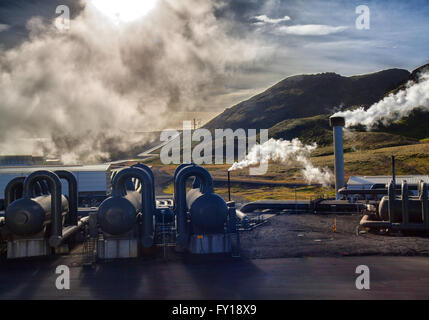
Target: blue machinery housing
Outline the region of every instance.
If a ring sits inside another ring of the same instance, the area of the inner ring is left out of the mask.
[[[237,233],[235,203],[227,203],[218,195],[214,193],[212,177],[206,169],[194,164],[185,164],[178,167],[174,175],[174,203],[158,201],[158,208],[155,193],[155,184],[153,172],[147,165],[138,164],[118,171],[112,177],[112,194],[98,207],[83,213],[78,210],[78,185],[75,176],[67,171],[37,171],[26,177],[18,177],[9,182],[5,190],[5,215],[0,221],[1,241],[7,244],[7,258],[15,258],[48,255],[68,252],[70,246],[80,239],[91,241],[98,257],[104,259],[137,257],[150,248],[158,246],[175,245],[178,251],[199,254],[232,252],[232,235]],[[68,185],[68,196],[64,196],[60,179],[66,180]],[[187,183],[190,178],[194,178],[191,189],[187,192]],[[238,235],[236,248],[238,250]]]

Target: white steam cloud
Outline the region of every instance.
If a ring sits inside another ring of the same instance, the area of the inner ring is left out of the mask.
[[[233,22],[219,18],[215,14],[217,1],[181,0],[159,0],[155,9],[148,15],[139,20],[118,26],[91,6],[87,6],[77,17],[72,20],[68,31],[57,30],[55,23],[47,24],[35,16],[27,24],[30,34],[29,39],[17,47],[0,51],[0,145],[6,148],[9,153],[32,153],[20,141],[31,139],[39,140],[37,148],[44,154],[60,156],[65,163],[103,161],[144,143],[132,133],[164,128],[171,125],[175,111],[193,111],[216,103],[216,96],[225,91],[225,79],[265,58],[271,50],[255,39],[235,35]]]
[[[415,109],[420,108],[429,111],[429,71],[420,75],[418,82],[409,81],[404,89],[394,94],[391,94],[372,106],[366,110],[361,108],[351,111],[350,110],[337,113],[333,116],[341,116],[346,118],[346,127],[358,125],[363,125],[370,129],[374,127],[380,122],[385,125],[387,125],[408,115]]]
[[[262,144],[258,144],[254,145],[247,155],[242,161],[234,163],[228,171],[233,171],[243,169],[247,167],[256,165],[260,163],[267,163],[270,161],[280,162],[286,165],[290,165],[294,163],[298,163],[304,167],[301,172],[306,182],[310,184],[315,183],[326,185],[333,183],[333,175],[328,168],[320,168],[314,167],[309,158],[311,153],[317,148],[317,144],[307,145],[303,144],[299,139],[293,139],[292,141],[271,139]]]

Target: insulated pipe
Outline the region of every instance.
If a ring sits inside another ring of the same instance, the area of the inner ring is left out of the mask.
[[[356,194],[369,195],[387,195],[388,191],[387,189],[355,189],[357,190],[342,188],[338,190],[338,193],[342,195]]]
[[[14,201],[22,197],[23,192],[23,188],[25,177],[18,177],[13,179],[6,185],[4,197],[5,197],[4,205],[4,211],[6,211],[7,207]]]
[[[394,222],[392,221],[393,217],[393,212],[395,200],[395,185],[392,180],[388,186],[388,217],[390,222]]]
[[[232,173],[228,170],[227,174],[228,180],[228,201],[231,201],[231,174],[229,173]]]
[[[177,222],[177,233],[178,231],[177,243],[182,246],[187,246],[189,239],[189,228],[186,209],[186,182],[188,178],[193,176],[199,179],[200,183],[201,183],[200,190],[202,194],[210,193],[214,192],[212,177],[208,171],[202,167],[195,165],[190,165],[186,166],[183,166],[181,170],[177,172],[175,182],[175,197],[176,201],[175,206],[175,211]]]
[[[156,208],[156,204],[155,185],[155,179],[154,174],[151,168],[145,164],[139,163],[132,166],[130,167],[133,168],[139,168],[145,171],[151,177],[152,181],[152,196],[154,200],[153,203],[154,207],[153,209],[155,213]],[[141,180],[140,183],[141,184],[142,184]]]
[[[69,213],[67,217],[67,224],[75,226],[78,224],[78,183],[76,178],[74,174],[68,171],[63,170],[59,170],[54,173],[61,179],[66,179],[68,186],[68,195],[69,209]]]
[[[239,210],[235,210],[236,214],[236,218],[239,220],[240,220],[242,227],[246,228],[246,229],[250,227],[250,219],[247,214],[244,213]]]
[[[423,181],[421,181],[419,185],[420,187],[420,193],[419,195],[422,207],[422,219],[424,223],[425,226],[429,228],[429,206],[428,193],[428,189],[427,184]]]
[[[407,181],[403,180],[405,181],[402,181],[401,193],[402,199],[402,224],[406,225],[407,224],[409,223],[409,205],[408,186]]]
[[[136,178],[140,180],[142,184],[142,192],[141,192],[143,212],[143,230],[142,234],[143,238],[141,239],[143,247],[151,247],[153,244],[154,235],[153,224],[153,219],[155,212],[153,211],[155,199],[153,197],[153,182],[151,177],[149,173],[144,170],[140,168],[134,167],[136,168],[127,168],[123,169],[117,173],[113,180],[112,185],[112,197],[122,197],[122,191],[128,179]]]
[[[338,191],[344,187],[344,167],[343,144],[343,128],[345,125],[345,118],[341,117],[330,117],[330,124],[333,129],[334,148],[335,160],[334,167],[335,165],[335,180],[336,198],[338,201],[341,197]]]
[[[180,164],[175,170],[173,178],[174,188],[174,198],[173,209],[175,212],[177,200],[176,197],[177,192],[176,191],[176,178],[179,172],[184,168],[190,166],[196,166],[195,164],[191,163],[182,163],[184,164]]]
[[[68,239],[79,231],[83,229],[89,222],[89,216],[88,216],[79,220],[76,225],[70,226],[65,228],[61,240],[60,244],[62,244]]]
[[[34,172],[27,177],[24,182],[24,188],[23,197],[29,199],[33,198],[33,188],[35,184],[39,181],[43,180],[47,181],[51,195],[52,230],[51,235],[49,242],[50,246],[55,247],[59,246],[62,240],[62,187],[60,179],[56,174],[50,171],[44,170],[46,171],[38,171]]]
[[[369,220],[368,221],[369,217],[368,215],[364,215],[360,222],[360,226],[364,227],[373,228],[390,228],[392,227],[392,223],[388,221],[377,221]]]
[[[46,181],[42,180],[43,181],[39,181],[38,183],[40,186],[41,192],[44,196],[45,195],[49,194],[49,187]]]

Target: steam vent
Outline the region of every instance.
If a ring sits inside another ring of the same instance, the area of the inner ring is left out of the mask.
[[[338,190],[344,187],[344,168],[343,145],[343,128],[345,125],[345,117],[334,117],[334,116],[330,118],[330,126],[333,127],[334,148],[335,160],[334,164],[335,172],[335,183],[336,195],[337,201],[340,197]]]

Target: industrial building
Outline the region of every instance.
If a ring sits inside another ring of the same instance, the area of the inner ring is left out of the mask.
[[[46,162],[45,161],[44,157],[39,156],[25,155],[0,155],[0,166],[27,166],[42,165]]]
[[[51,166],[14,166],[0,167],[0,203],[4,201],[5,186],[13,179],[19,177],[26,177],[33,172],[41,170],[55,171],[58,170],[64,170],[72,172],[76,177],[79,188],[79,206],[84,207],[91,207],[98,206],[106,197],[111,191],[111,164],[99,164],[101,165]],[[62,187],[66,196],[68,191],[66,183],[62,179]],[[0,204],[0,208],[3,206]]]

